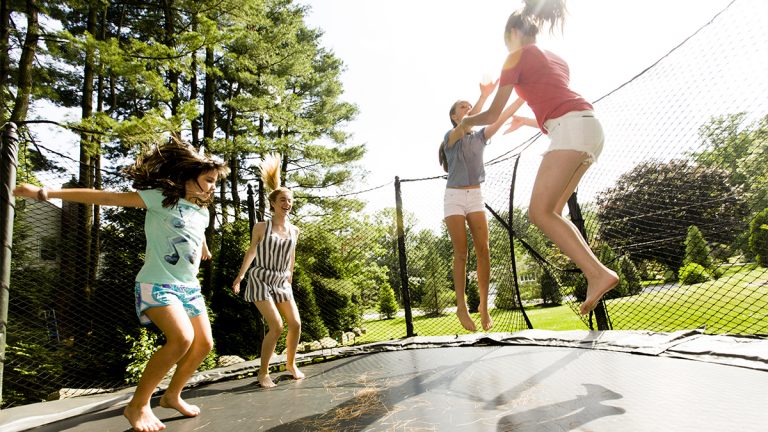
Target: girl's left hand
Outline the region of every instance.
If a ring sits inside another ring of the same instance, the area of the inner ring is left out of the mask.
[[[517,116],[513,116],[509,124],[508,122],[509,127],[505,132],[504,130],[503,134],[507,134],[513,132],[518,129],[525,124],[525,120],[523,117]]]

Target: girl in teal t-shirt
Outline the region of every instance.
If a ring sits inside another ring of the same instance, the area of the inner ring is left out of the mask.
[[[139,192],[117,192],[76,188],[55,190],[22,183],[14,189],[14,195],[46,200],[53,198],[92,205],[146,208],[145,227],[147,246],[144,264],[136,279],[135,289],[137,314],[143,324],[153,323],[165,334],[166,342],[149,360],[131,400],[123,411],[135,432],[154,432],[166,427],[153,413],[150,406],[151,397],[160,382],[173,365],[177,366],[168,388],[160,400],[160,406],[177,409],[184,416],[197,416],[200,412],[199,407],[186,403],[180,396],[187,381],[210,351],[213,345],[211,327],[197,277],[200,260],[211,257],[205,241],[204,233],[209,218],[206,206],[211,203],[218,178],[226,175],[229,170],[226,165],[199,154],[189,145],[179,142],[169,142],[140,157],[124,172]]]

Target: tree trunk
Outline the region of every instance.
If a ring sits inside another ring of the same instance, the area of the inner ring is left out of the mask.
[[[18,123],[26,119],[32,87],[32,68],[38,42],[39,42],[40,32],[38,19],[39,7],[36,0],[26,0],[27,27],[27,31],[18,65],[18,71],[17,92],[11,116],[10,121]]]
[[[10,29],[10,18],[11,8],[8,0],[0,0],[0,124],[5,124],[7,117],[5,108],[7,97],[9,93],[8,87],[10,70],[9,51]]]

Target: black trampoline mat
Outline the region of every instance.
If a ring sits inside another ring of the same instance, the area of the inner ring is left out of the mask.
[[[214,383],[187,390],[183,395],[188,401],[201,407],[201,416],[194,418],[184,418],[174,411],[155,406],[154,413],[166,423],[167,431],[412,431],[675,431],[749,431],[768,430],[768,373],[758,370],[687,360],[598,350],[532,346],[474,346],[404,350],[361,355],[305,366],[306,380],[294,381],[286,374],[272,374],[279,387],[261,390],[254,377]],[[123,406],[72,418],[34,429],[38,431],[127,431],[129,424],[122,416]]]

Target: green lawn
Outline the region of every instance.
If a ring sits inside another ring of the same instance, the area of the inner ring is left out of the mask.
[[[700,284],[690,285],[679,285],[653,292],[607,301],[614,329],[638,329],[658,331],[669,331],[705,327],[708,333],[755,334],[768,332],[768,273],[766,269],[749,266],[729,269],[726,277]],[[556,307],[536,307],[526,308],[526,313],[535,329],[562,330],[588,329],[586,325],[567,304]],[[460,325],[454,313],[437,317],[414,316],[414,332],[422,336],[469,334]],[[356,343],[362,343],[401,338],[406,336],[405,319],[400,317],[390,320],[370,320],[363,323],[367,331]],[[493,309],[491,313],[495,323],[492,331],[515,331],[525,327],[521,314]],[[472,314],[476,323],[480,323],[479,314]]]

